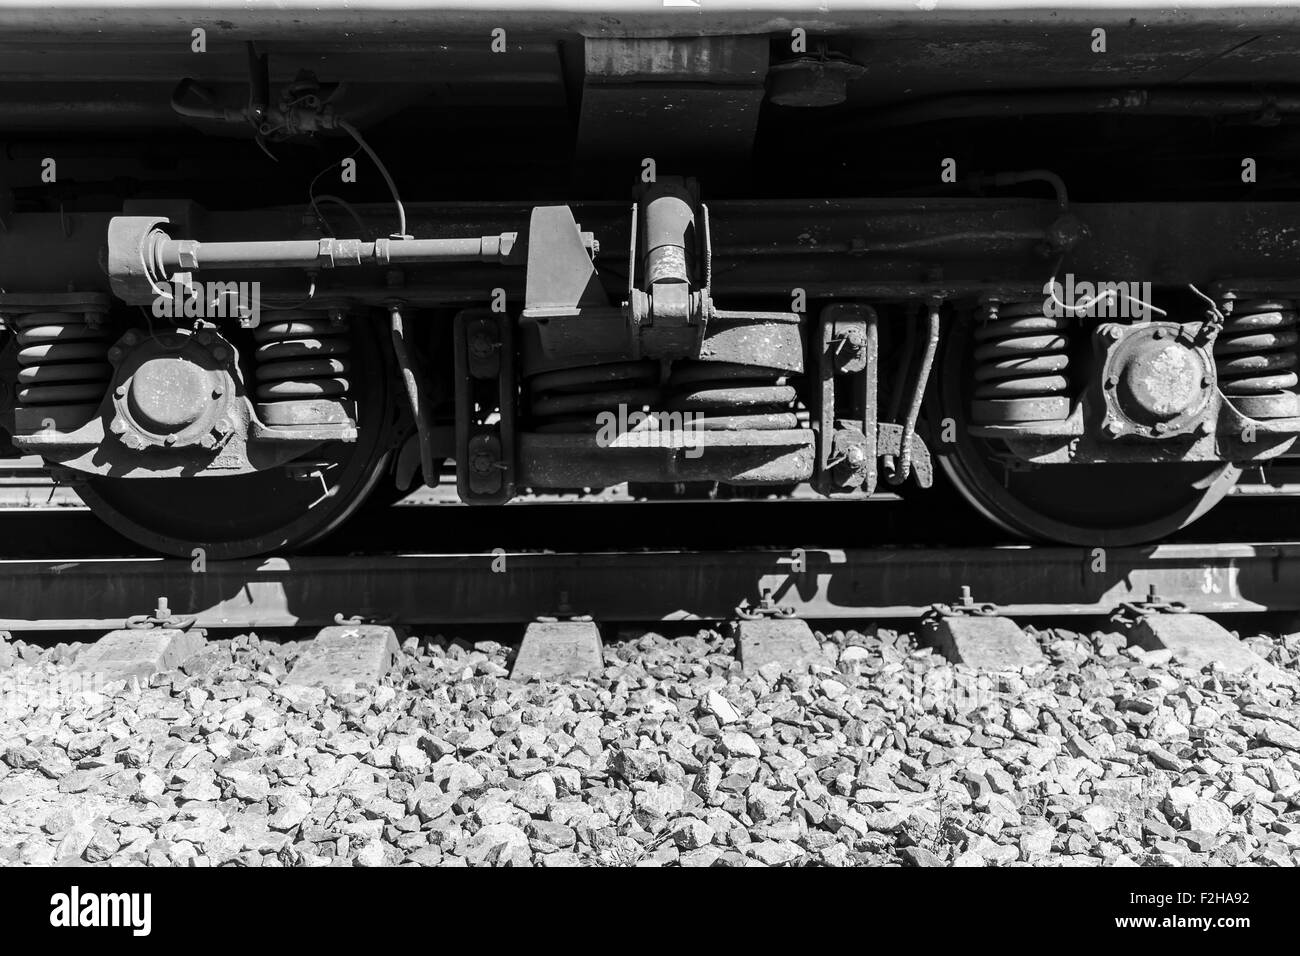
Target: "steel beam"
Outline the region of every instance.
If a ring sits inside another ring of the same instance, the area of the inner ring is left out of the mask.
[[[759,601],[764,592],[805,620],[915,617],[967,584],[1009,616],[1108,613],[1122,602],[1142,599],[1154,584],[1161,595],[1201,614],[1300,610],[1300,544],[1183,545],[1097,550],[1022,546],[990,548],[684,552],[413,554],[356,559],[315,557],[207,563],[207,572],[194,573],[188,561],[161,558],[0,562],[0,630],[110,629],[163,594],[178,613],[197,615],[198,627],[223,628],[329,625],[337,612],[389,623],[424,624],[521,622],[544,616],[590,615],[597,620],[640,621],[732,618],[739,603]]]

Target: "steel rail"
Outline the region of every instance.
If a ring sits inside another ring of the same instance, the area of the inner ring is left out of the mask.
[[[950,601],[968,584],[978,600],[995,603],[1009,616],[1107,614],[1122,602],[1144,599],[1153,584],[1163,599],[1183,602],[1195,613],[1300,611],[1300,542],[1220,545],[1179,544],[1105,550],[1055,547],[907,548],[646,552],[404,554],[387,556],[279,558],[210,563],[197,573],[188,561],[157,558],[86,560],[0,561],[0,628],[18,631],[112,629],[165,596],[176,613],[197,616],[199,626],[211,628],[326,626],[339,614],[383,622],[416,625],[523,622],[537,617],[590,615],[598,620],[624,622],[733,618],[738,604],[755,605],[765,593],[800,617],[817,620],[915,617],[935,603]]]

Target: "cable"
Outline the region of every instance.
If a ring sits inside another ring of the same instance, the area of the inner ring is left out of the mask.
[[[336,126],[348,133],[368,156],[379,170],[390,190],[397,210],[399,223],[397,236],[407,236],[406,227],[406,214],[395,184],[386,167],[378,156],[352,124],[343,119],[336,119]]]
[[[358,236],[362,238],[366,237],[366,227],[363,221],[352,205],[342,198],[332,194],[323,194],[312,197],[311,204],[313,210],[321,221],[325,223],[327,230],[329,225],[318,207],[319,202],[332,202],[342,207],[352,218],[358,228]]]

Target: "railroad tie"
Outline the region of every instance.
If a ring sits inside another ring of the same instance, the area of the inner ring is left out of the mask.
[[[286,679],[285,684],[301,686],[320,686],[332,689],[343,689],[350,685],[377,683],[387,674],[400,650],[396,634],[391,627],[369,624],[345,624],[322,628],[307,646]]]
[[[597,624],[590,621],[549,621],[529,623],[511,667],[510,676],[512,680],[523,681],[534,679],[556,680],[598,674],[603,668],[602,642]]]
[[[1129,646],[1139,646],[1148,651],[1170,650],[1174,658],[1199,670],[1212,664],[1230,674],[1237,675],[1253,672],[1270,683],[1295,683],[1295,677],[1267,662],[1233,634],[1214,621],[1202,615],[1186,613],[1158,613],[1144,616],[1128,629]]]
[[[80,655],[71,670],[97,674],[108,680],[128,679],[134,677],[144,682],[155,673],[176,669],[202,649],[206,642],[203,631],[174,628],[157,627],[153,628],[128,628],[111,631]]]

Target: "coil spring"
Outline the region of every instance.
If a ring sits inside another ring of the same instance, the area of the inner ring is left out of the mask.
[[[975,423],[993,425],[1020,422],[1057,421],[1066,419],[1070,414],[1068,335],[1069,317],[1047,317],[1040,302],[1024,302],[999,307],[987,306],[986,321],[974,330],[975,387],[971,418]]]
[[[351,341],[347,321],[334,321],[318,312],[295,310],[277,313],[274,319],[262,323],[254,330],[256,398],[261,402],[315,401],[320,399],[339,400],[347,398],[350,391],[349,381]]]
[[[100,323],[102,317],[98,313],[34,312],[13,317],[18,347],[17,358],[19,368],[17,377],[16,410],[30,410],[41,418],[43,428],[51,422],[56,430],[67,431],[85,424],[95,414],[111,380],[111,367],[107,360],[108,332]]]
[[[1300,413],[1300,401],[1295,390],[1299,380],[1296,371],[1297,315],[1295,302],[1287,300],[1253,300],[1234,302],[1214,346],[1214,354],[1220,389],[1239,413],[1255,419],[1293,417]]]
[[[534,375],[527,381],[534,430],[541,432],[594,432],[598,426],[597,417],[603,412],[616,412],[621,405],[632,411],[658,404],[662,392],[658,385],[659,365],[653,360],[611,363],[545,372]]]
[[[770,430],[799,428],[799,419],[793,406],[797,396],[795,387],[784,382],[787,371],[741,364],[685,360],[676,362],[667,383],[667,409],[698,414],[697,427],[712,430]]]

